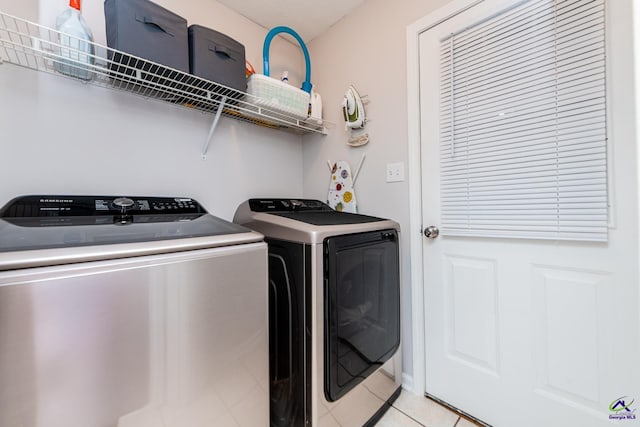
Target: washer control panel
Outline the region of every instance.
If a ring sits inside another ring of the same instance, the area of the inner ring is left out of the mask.
[[[304,199],[249,199],[249,205],[252,212],[280,212],[303,211],[334,211],[328,205],[318,200]]]
[[[155,215],[184,214],[188,215],[197,214],[205,214],[206,210],[197,202],[190,198],[142,197],[104,196],[24,196],[15,199],[8,203],[0,212],[0,218],[68,217],[90,217],[108,215]]]
[[[109,212],[116,211],[130,213],[150,213],[148,212],[169,214],[172,213],[202,213],[206,211],[194,200],[187,198],[138,198],[119,197],[115,198],[96,198],[94,204],[95,212]]]

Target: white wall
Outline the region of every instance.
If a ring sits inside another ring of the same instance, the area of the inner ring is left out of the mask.
[[[0,72],[0,206],[16,195],[41,193],[56,194],[175,195],[192,197],[200,201],[213,214],[230,220],[239,202],[253,196],[298,196],[302,194],[302,149],[300,136],[222,118],[210,146],[206,160],[201,160],[200,151],[214,116],[127,94],[91,86],[74,80],[32,71],[2,63]],[[245,45],[248,58],[259,73],[262,69],[262,46],[267,30],[212,0],[182,2],[178,0],[158,0],[157,3],[185,17],[189,22],[204,25],[227,34]],[[55,25],[55,16],[66,7],[67,0],[30,0],[22,2],[0,0],[0,10],[50,26]],[[272,42],[271,61],[274,74],[281,69],[289,69],[292,83],[296,83],[304,73],[302,55],[296,46],[277,38]],[[98,43],[105,44],[103,0],[83,0],[83,12]]]
[[[420,230],[409,230],[409,197],[408,180],[398,183],[385,183],[386,163],[401,162],[405,163],[405,178],[408,179],[407,110],[406,81],[406,28],[413,22],[445,4],[447,0],[422,1],[418,0],[369,0],[309,44],[313,71],[313,87],[322,95],[325,119],[336,124],[327,137],[306,136],[303,147],[304,167],[304,192],[307,197],[326,199],[330,175],[326,164],[327,160],[348,160],[354,171],[363,153],[366,159],[357,181],[356,190],[359,209],[361,213],[391,218],[399,222],[402,228],[402,309],[403,369],[410,379],[412,374],[411,311],[411,285],[409,254],[409,232],[419,233]],[[345,132],[340,107],[344,93],[350,83],[363,95],[368,95],[370,102],[365,108],[370,121],[364,130],[370,134],[370,143],[357,149],[346,145],[349,134]]]

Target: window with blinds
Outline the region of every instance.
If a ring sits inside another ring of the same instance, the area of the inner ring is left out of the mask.
[[[440,126],[442,235],[467,236],[606,241],[608,208],[605,73],[605,15],[604,0],[532,0],[518,3],[513,7],[441,39]]]

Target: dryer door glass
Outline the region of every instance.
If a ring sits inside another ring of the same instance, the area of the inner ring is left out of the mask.
[[[327,238],[324,243],[325,259],[325,380],[325,395],[328,401],[335,401],[370,375],[395,353],[400,343],[400,320],[399,303],[400,297],[399,274],[398,236],[395,229]]]

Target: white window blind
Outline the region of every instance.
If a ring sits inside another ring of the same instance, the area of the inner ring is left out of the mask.
[[[455,33],[441,40],[440,125],[442,235],[602,241],[607,241],[607,160],[605,86],[605,19],[604,0],[533,0],[524,2]]]

